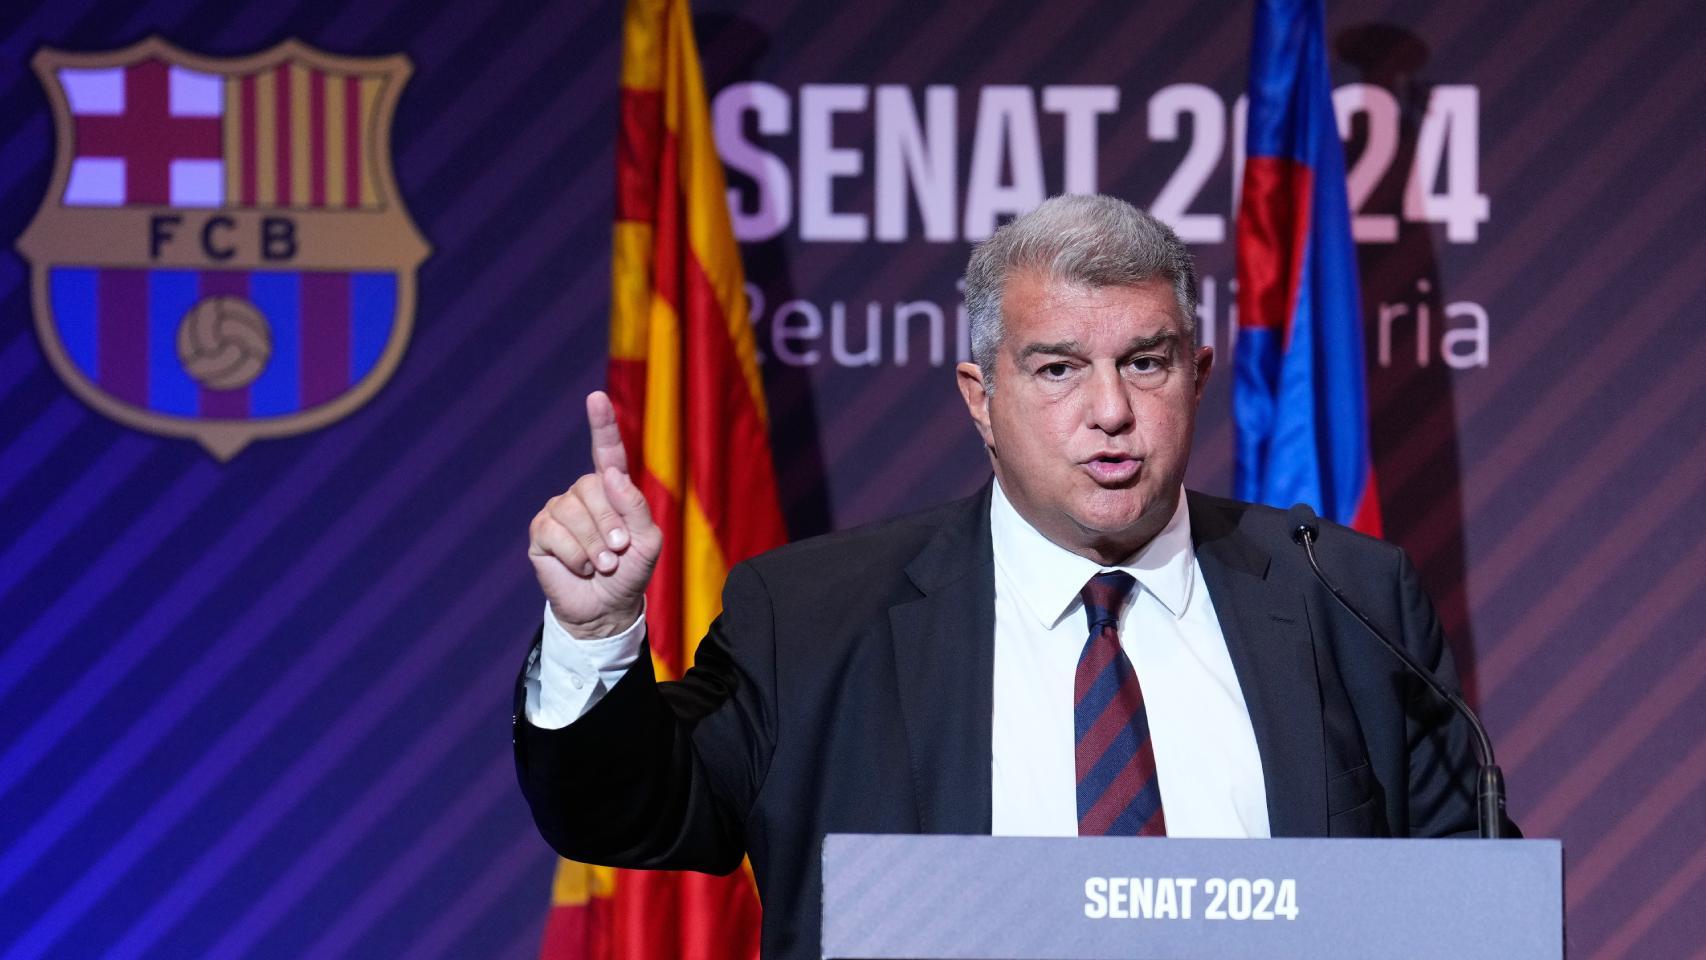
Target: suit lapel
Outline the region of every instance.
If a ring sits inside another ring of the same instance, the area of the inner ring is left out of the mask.
[[[922,596],[889,608],[898,686],[923,833],[988,834],[991,828],[991,714],[993,705],[994,599],[992,551],[988,518],[990,487],[962,502],[906,570]],[[1271,577],[1269,555],[1237,529],[1234,511],[1192,493],[1188,502],[1197,554],[1250,715],[1263,769],[1271,831],[1274,836],[1326,836],[1328,829],[1322,696],[1303,597]]]
[[[1263,769],[1271,831],[1273,836],[1326,836],[1328,832],[1325,755],[1321,691],[1303,598],[1270,577],[1270,557],[1236,526],[1234,511],[1209,499],[1189,493],[1189,508],[1197,556],[1249,711]]]
[[[963,501],[906,570],[922,597],[889,608],[902,712],[923,833],[988,834],[991,828],[991,719],[993,687],[994,610],[993,564],[989,525],[989,485],[979,495]]]

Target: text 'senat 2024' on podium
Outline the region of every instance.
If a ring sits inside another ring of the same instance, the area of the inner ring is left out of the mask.
[[[1560,960],[1564,950],[1561,844],[1554,840],[1480,840],[1033,838],[836,834],[826,838],[823,854],[823,957],[838,960],[977,958],[988,960],[1306,960]]]

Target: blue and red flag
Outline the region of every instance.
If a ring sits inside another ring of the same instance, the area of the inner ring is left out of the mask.
[[[1234,416],[1237,432],[1235,483],[1238,498],[1284,507],[1307,501],[1324,517],[1377,536],[1382,531],[1370,447],[1356,253],[1351,234],[1343,154],[1331,98],[1322,0],[1258,0],[1252,48],[1246,158],[1237,228],[1239,336],[1235,352]]]

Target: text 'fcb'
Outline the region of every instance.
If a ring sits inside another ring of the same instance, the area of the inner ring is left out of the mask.
[[[149,218],[149,251],[151,260],[159,260],[166,247],[179,242],[184,235],[193,236],[208,259],[214,261],[228,261],[242,252],[248,259],[258,255],[260,260],[279,262],[292,260],[297,253],[296,226],[290,218],[273,215],[255,217],[220,214],[192,218],[196,221],[187,225],[185,215],[161,214]],[[254,244],[252,248],[244,247],[245,241]]]

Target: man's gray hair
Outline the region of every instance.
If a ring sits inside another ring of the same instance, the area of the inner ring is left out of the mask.
[[[963,281],[969,321],[972,357],[982,370],[986,388],[993,388],[996,361],[1004,329],[1002,314],[1003,289],[1009,275],[1033,271],[1051,279],[1095,287],[1131,286],[1160,278],[1172,286],[1184,332],[1194,346],[1196,340],[1198,288],[1192,257],[1172,229],[1150,215],[1117,198],[1101,195],[1065,195],[1050,198],[1033,210],[1004,225],[973,251]]]

